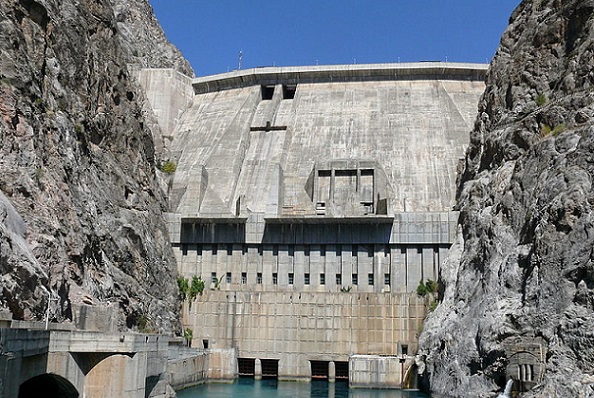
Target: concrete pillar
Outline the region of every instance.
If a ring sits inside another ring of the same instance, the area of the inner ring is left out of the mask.
[[[330,383],[334,383],[336,380],[336,374],[335,363],[334,361],[330,361],[328,364],[328,380]]]
[[[262,369],[261,360],[258,358],[255,359],[254,372],[254,379],[257,380],[261,380],[262,378]]]
[[[432,281],[437,281],[438,278],[434,271],[434,251],[432,246],[427,246],[422,248],[421,260],[422,264],[422,279],[425,283],[429,279],[434,280]]]
[[[407,279],[407,292],[415,292],[418,285],[422,277],[421,273],[422,263],[421,264],[422,256],[417,247],[407,247],[406,259]]]

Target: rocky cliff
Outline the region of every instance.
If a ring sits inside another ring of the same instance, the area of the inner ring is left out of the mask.
[[[166,197],[160,188],[158,166],[160,153],[155,153],[153,142],[156,124],[142,91],[132,77],[132,66],[172,67],[186,73],[193,73],[188,64],[166,40],[146,0],[0,0],[0,310],[9,310],[13,319],[43,320],[50,296],[50,320],[80,324],[93,317],[96,323],[116,321],[114,327],[162,331],[172,331],[178,327],[178,304],[176,290],[176,269],[162,215],[167,207]]]
[[[536,0],[522,2],[514,12],[489,71],[486,90],[479,105],[479,112],[458,186],[459,234],[448,262],[442,270],[441,304],[428,318],[420,338],[419,364],[425,386],[439,397],[494,397],[510,376],[516,380],[514,390],[534,388],[523,397],[594,397],[594,189],[594,0]]]

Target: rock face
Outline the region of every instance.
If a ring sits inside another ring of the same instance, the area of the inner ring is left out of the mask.
[[[0,0],[0,310],[8,308],[14,319],[37,320],[43,319],[51,290],[50,316],[52,320],[82,322],[85,314],[113,312],[118,329],[133,328],[171,331],[179,326],[175,265],[162,215],[167,207],[166,197],[160,188],[157,165],[160,160],[154,149],[152,128],[156,126],[142,91],[131,76],[129,65],[172,67],[191,74],[190,67],[177,51],[167,43],[146,1],[94,0],[65,1],[57,0]]]
[[[172,46],[167,40],[154,15],[151,7],[147,0],[110,0],[115,14],[118,30],[118,37],[122,46],[131,57],[132,62],[140,68],[172,68],[192,78],[194,73],[189,63],[181,54],[178,49]]]
[[[594,194],[594,14],[594,0],[540,0],[523,2],[514,12],[487,77],[487,88],[482,99],[458,188],[458,206],[461,212],[458,239],[442,275],[441,304],[427,320],[420,338],[419,363],[425,385],[438,397],[487,397],[503,390],[506,378],[525,379],[524,385],[537,384],[525,397],[589,397],[594,395]],[[518,364],[515,358],[527,343],[541,353],[532,356],[532,365]],[[514,388],[519,389],[522,383],[516,381]]]

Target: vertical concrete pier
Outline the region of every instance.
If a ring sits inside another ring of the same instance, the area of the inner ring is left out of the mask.
[[[255,359],[254,376],[255,380],[261,380],[262,378],[262,367],[261,360],[258,358]]]
[[[330,383],[334,383],[336,380],[336,372],[335,363],[334,361],[330,361],[328,365],[328,380]]]

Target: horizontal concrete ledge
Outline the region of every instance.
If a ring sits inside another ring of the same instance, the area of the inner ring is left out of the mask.
[[[435,62],[422,62],[418,63],[393,63],[371,64],[333,65],[283,67],[265,67],[242,70],[196,78],[192,81],[195,94],[200,94],[228,89],[246,87],[256,85],[283,84],[318,83],[354,81],[416,80],[470,80],[483,81],[488,68],[488,64]]]
[[[344,225],[365,224],[393,224],[394,220],[394,217],[369,215],[370,216],[352,217],[336,217],[314,216],[293,216],[264,218],[265,222],[269,224],[340,224]]]
[[[184,224],[241,224],[245,224],[249,218],[245,217],[228,217],[222,216],[224,217],[181,217],[181,223]]]

